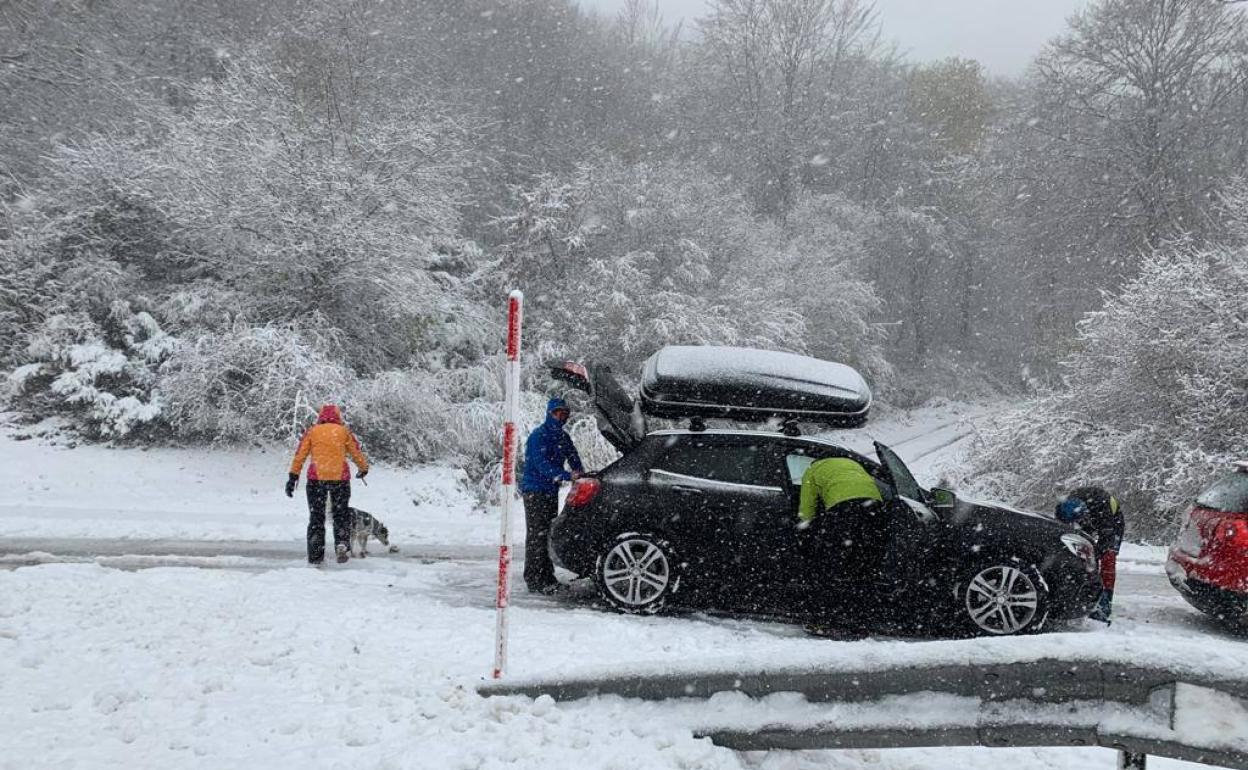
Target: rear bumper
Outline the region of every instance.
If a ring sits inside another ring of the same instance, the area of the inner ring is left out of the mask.
[[[1213,585],[1189,574],[1184,564],[1172,557],[1166,562],[1166,571],[1171,584],[1190,605],[1203,612],[1226,622],[1239,625],[1248,624],[1248,593],[1232,591]]]
[[[570,571],[581,577],[589,576],[593,571],[596,557],[595,538],[590,528],[582,520],[583,512],[570,517],[566,509],[552,522],[549,539],[549,550],[553,563],[560,568]]]

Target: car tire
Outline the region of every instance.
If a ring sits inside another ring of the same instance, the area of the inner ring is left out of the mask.
[[[981,561],[963,572],[955,587],[956,613],[964,630],[973,635],[982,636],[1004,636],[1037,633],[1044,627],[1049,615],[1049,586],[1033,563],[1014,557],[1003,557]]]
[[[595,563],[594,578],[599,595],[614,609],[628,614],[649,615],[659,612],[679,590],[682,568],[676,551],[667,539],[650,533],[629,532],[620,534],[602,547]]]

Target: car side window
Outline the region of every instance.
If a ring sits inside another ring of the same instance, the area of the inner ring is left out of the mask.
[[[805,473],[817,458],[812,456],[791,453],[786,456],[786,465],[791,483],[799,487]]]
[[[773,476],[767,466],[768,452],[762,447],[747,445],[705,445],[693,444],[673,447],[654,465],[654,470],[665,471],[685,476],[722,482],[760,486],[774,485]]]
[[[800,487],[805,473],[814,462],[822,458],[793,452],[786,454],[785,461],[789,480],[795,487]],[[864,465],[865,469],[871,474],[884,499],[892,499],[893,493],[891,486],[876,473],[871,473],[872,467]]]

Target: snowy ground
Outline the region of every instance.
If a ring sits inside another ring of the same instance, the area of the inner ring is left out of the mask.
[[[0,575],[0,724],[5,735],[0,767],[286,767],[477,768],[510,767],[839,769],[844,768],[1111,768],[1114,755],[1099,749],[920,750],[739,754],[691,738],[690,711],[605,697],[568,705],[520,698],[482,699],[472,691],[492,661],[494,565],[486,557],[496,520],[473,509],[453,473],[437,469],[403,474],[381,467],[357,493],[361,505],[385,516],[404,552],[317,570],[301,564],[302,506],[281,496],[285,454],[54,449],[29,442],[0,441],[0,473],[12,494],[0,514],[0,554],[14,554],[13,536],[36,534],[58,545],[86,536],[117,546],[109,557],[13,555]],[[1156,548],[1130,552],[1113,627],[1086,622],[1054,634],[1015,640],[924,641],[872,639],[839,642],[808,637],[795,625],[694,615],[640,619],[602,612],[585,601],[516,596],[512,616],[510,675],[520,676],[626,667],[639,670],[801,660],[1014,659],[1065,651],[1099,651],[1215,671],[1248,669],[1248,640],[1232,637],[1182,603],[1165,582]],[[947,406],[882,422],[871,430],[915,463],[922,480],[955,454],[979,408]],[[153,556],[137,538],[197,539],[206,552],[190,558],[168,548]],[[269,551],[255,556],[230,554],[233,540],[260,541]],[[706,708],[731,714],[740,704],[721,700]],[[444,496],[412,505],[416,491]],[[768,708],[803,708],[777,700]],[[1153,760],[1154,769],[1182,764]]]

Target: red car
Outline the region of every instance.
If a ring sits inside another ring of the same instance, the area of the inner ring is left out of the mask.
[[[1170,550],[1166,568],[1170,581],[1190,604],[1234,627],[1248,630],[1248,462],[1241,462],[1200,494],[1188,514],[1177,541]]]

